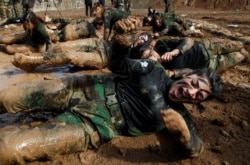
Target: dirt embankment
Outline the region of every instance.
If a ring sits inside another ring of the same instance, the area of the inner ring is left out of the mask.
[[[250,10],[250,0],[172,0],[173,6],[176,7],[180,7],[184,5],[185,5],[198,8],[215,9],[232,10],[238,9],[243,10]],[[156,8],[160,6],[164,7],[164,1],[162,0],[136,0],[138,1],[133,1],[132,4],[133,8],[146,8],[150,6],[154,8]]]

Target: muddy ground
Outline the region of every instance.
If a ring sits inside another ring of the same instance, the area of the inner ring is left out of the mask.
[[[159,165],[163,164],[176,165],[248,165],[250,161],[250,125],[250,61],[249,58],[241,64],[232,68],[221,74],[225,83],[224,93],[222,99],[218,100],[214,100],[202,103],[205,109],[201,112],[194,105],[186,105],[192,114],[200,136],[203,140],[205,145],[205,150],[198,158],[192,159],[185,157],[181,149],[167,133],[161,133],[138,137],[126,137],[122,136],[109,143],[102,145],[98,150],[59,156],[52,160],[44,160],[27,163],[29,165],[60,165],[101,164],[105,165],[116,164],[155,164]],[[226,11],[200,8],[186,7],[178,7],[174,10],[181,14],[185,14],[187,18],[206,20],[212,23],[215,23],[230,30],[235,33],[241,33],[250,37],[250,12],[243,10],[228,10]],[[44,78],[66,76],[70,74],[84,74],[86,71],[73,71],[66,67],[60,67],[53,69],[45,69],[36,73],[28,73],[19,69],[14,67],[11,63],[13,56],[0,52],[0,79],[1,77],[0,89],[9,88],[13,85],[22,82],[38,80]],[[29,125],[36,125],[54,116],[48,113],[42,114],[27,113],[23,114],[17,114],[13,116],[6,114],[0,116],[1,133],[11,125],[20,125],[25,128],[24,122]],[[79,17],[84,14],[84,9],[75,9],[73,10],[61,11],[63,16],[74,18]],[[15,27],[1,28],[0,34],[11,34],[21,30],[21,26]],[[141,16],[146,15],[147,10],[132,10],[133,15]],[[216,37],[223,38],[223,36],[218,36],[204,32],[206,37]],[[50,16],[58,17],[59,13],[50,11]],[[250,44],[245,44],[246,48],[250,54]],[[227,24],[235,24],[239,27],[228,27]],[[164,8],[160,6],[158,8],[160,12]],[[39,12],[41,16],[45,12]],[[148,27],[142,30],[150,30]]]

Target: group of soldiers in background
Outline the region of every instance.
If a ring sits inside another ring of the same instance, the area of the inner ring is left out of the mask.
[[[0,0],[0,16],[1,20],[3,20],[9,18],[15,17],[19,17],[23,16],[24,12],[28,10],[33,10],[34,4],[35,4],[35,0]]]

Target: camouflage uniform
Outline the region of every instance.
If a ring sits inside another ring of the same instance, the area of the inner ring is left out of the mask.
[[[113,5],[114,7],[123,11],[125,11],[125,7],[124,0],[113,0]]]
[[[53,66],[59,66],[63,65],[72,64],[77,67],[88,69],[99,69],[103,68],[107,66],[107,58],[109,50],[109,46],[107,42],[101,39],[93,38],[86,38],[86,39],[70,41],[60,43],[54,46],[48,51],[44,53],[40,56],[29,56],[22,54],[17,54],[15,55],[13,64],[20,68],[28,71],[33,70],[38,66],[43,64],[47,64]]]
[[[1,20],[9,18],[12,18],[13,16],[13,9],[12,2],[13,4],[12,0],[0,0],[0,16]]]
[[[172,12],[172,1],[170,0],[164,0],[165,5],[165,9],[164,12],[166,13],[168,13]]]
[[[17,128],[9,133],[5,132],[5,135],[1,136],[0,147],[1,156],[0,154],[1,163],[11,164],[15,162],[19,164],[24,164],[24,160],[32,161],[41,158],[49,158],[53,157],[57,154],[63,154],[76,152],[98,147],[102,143],[108,141],[116,137],[124,126],[124,121],[117,101],[115,96],[111,97],[114,93],[114,83],[111,78],[103,76],[84,76],[80,77],[68,77],[61,79],[44,80],[41,82],[35,82],[28,86],[24,84],[23,85],[13,86],[12,91],[6,90],[0,92],[0,112],[3,113],[7,112],[12,113],[16,113],[20,111],[43,110],[52,110],[62,112],[56,118],[31,129],[22,130]],[[13,98],[13,93],[18,94]],[[16,147],[18,145],[21,147]]]
[[[131,4],[131,0],[125,0],[125,12],[129,14],[131,14],[131,8],[130,10]]]
[[[213,69],[219,72],[225,71],[228,68],[237,64],[238,63],[242,62],[248,55],[243,46],[243,43],[239,41],[228,40],[218,39],[214,38],[216,39],[207,38],[200,41],[204,44],[209,56],[209,68]]]
[[[163,14],[159,16],[155,16],[153,20],[154,23],[154,19],[159,19],[156,17],[159,17],[162,21],[162,25],[159,27],[157,27],[153,22],[153,29],[152,27],[153,33],[159,32],[160,36],[166,35],[170,35],[187,36],[203,36],[203,34],[198,30],[191,30],[190,27],[192,26],[192,22],[188,20],[187,20],[179,15],[174,13],[166,13],[168,14]]]
[[[109,42],[105,40],[96,38],[85,38],[85,39],[69,41],[65,42],[61,42],[56,45],[54,45],[51,49],[44,53],[40,56],[28,56],[24,54],[15,54],[13,64],[18,67],[27,71],[34,70],[38,66],[43,64],[47,64],[53,66],[58,66],[68,64],[72,64],[75,66],[86,69],[99,69],[103,68],[107,66],[107,59],[109,55],[112,50],[110,50]],[[135,38],[136,34],[130,32],[137,26],[138,22],[133,18],[129,18],[125,20],[119,20],[115,26],[116,33],[112,38],[129,47],[130,47],[133,42]],[[132,27],[126,27],[128,21],[135,26]],[[118,29],[120,30],[122,34],[118,34]],[[125,25],[119,28],[118,27],[121,25]]]
[[[225,71],[228,68],[235,65],[235,64],[239,63],[245,59],[245,54],[242,54],[241,51],[244,50],[242,42],[238,41],[235,41],[212,38],[208,38],[197,41],[195,41],[189,38],[185,38],[180,40],[174,39],[170,40],[164,39],[156,41],[155,50],[161,55],[174,49],[179,49],[181,53],[172,60],[172,61],[164,63],[163,64],[165,68],[170,70],[175,69],[190,68],[192,69],[208,67],[219,72]]]
[[[119,20],[124,19],[128,17],[128,14],[118,9],[112,8],[107,8],[109,9],[105,9],[104,16],[104,39],[107,40],[108,40],[112,30],[113,25]]]
[[[82,21],[84,22],[76,23],[72,23],[68,24],[59,32],[55,32],[55,33],[59,38],[60,41],[65,41],[79,39],[83,38],[96,37],[96,30],[93,24],[86,21]]]
[[[13,130],[4,133],[0,138],[0,157],[1,163],[5,163],[24,162],[24,160],[34,160],[44,158],[50,158],[57,154],[63,154],[86,150],[87,148],[98,147],[99,144],[112,139],[116,137],[120,134],[137,136],[157,132],[162,130],[167,127],[180,142],[190,156],[197,156],[203,151],[203,144],[201,140],[198,136],[190,115],[183,104],[173,102],[166,96],[173,82],[166,74],[164,69],[160,63],[150,60],[132,60],[125,57],[129,47],[125,47],[114,41],[111,45],[115,50],[109,57],[108,66],[115,73],[126,75],[125,77],[113,77],[96,75],[94,76],[69,77],[63,79],[53,80],[44,80],[41,82],[34,82],[28,86],[27,84],[12,86],[11,91],[8,89],[0,92],[0,109],[2,114],[6,112],[13,113],[26,110],[53,110],[64,112],[53,120],[31,129]],[[179,131],[176,135],[171,125],[165,125],[159,112],[163,110],[168,111],[175,111],[184,122],[184,131]],[[182,141],[185,130],[189,135]],[[120,52],[119,57],[116,52]]]
[[[23,12],[23,7],[21,1],[22,0],[13,0],[13,8],[15,17],[20,17],[21,18],[22,17],[24,13]]]

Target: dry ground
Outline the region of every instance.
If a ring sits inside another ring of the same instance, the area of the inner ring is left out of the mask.
[[[162,133],[138,137],[120,137],[109,143],[102,145],[98,150],[61,156],[56,157],[54,160],[44,160],[28,163],[30,165],[60,165],[101,164],[105,165],[114,164],[155,164],[159,165],[163,164],[176,165],[248,165],[250,161],[250,129],[249,125],[250,121],[250,61],[248,60],[239,65],[230,69],[221,75],[225,83],[224,97],[220,100],[213,100],[202,104],[206,109],[202,112],[198,111],[197,107],[190,105],[186,105],[193,115],[200,136],[203,140],[205,145],[205,150],[200,157],[193,159],[186,158],[183,154],[180,147],[175,143],[168,134]],[[215,23],[227,28],[234,32],[238,32],[250,36],[250,12],[245,11],[235,12],[234,10],[228,11],[213,10],[187,7],[183,8],[175,8],[176,12],[187,15],[186,18],[200,19]],[[0,76],[1,78],[0,89],[6,88],[10,85],[21,82],[42,79],[46,77],[63,76],[69,74],[81,74],[85,71],[70,73],[66,66],[52,70],[35,73],[27,73],[18,69],[11,65],[12,56],[0,52]],[[33,119],[24,114],[18,114],[13,117],[6,114],[0,116],[0,126],[3,127],[7,124],[15,124],[30,123],[35,118],[37,122],[52,117],[52,114],[43,114],[42,116],[31,114],[28,115],[33,115]],[[79,17],[84,13],[83,8],[69,11],[63,11],[62,15],[66,17]],[[13,33],[21,29],[21,26],[15,28],[1,29],[1,34],[8,34]],[[133,10],[132,14],[141,16],[146,14],[146,10]],[[226,26],[231,23],[241,25],[237,28],[230,28]],[[50,12],[51,16],[58,16],[58,12]],[[249,53],[250,51],[250,45],[245,45]],[[206,34],[206,36],[212,36],[213,34]],[[214,36],[218,38],[223,36]]]

